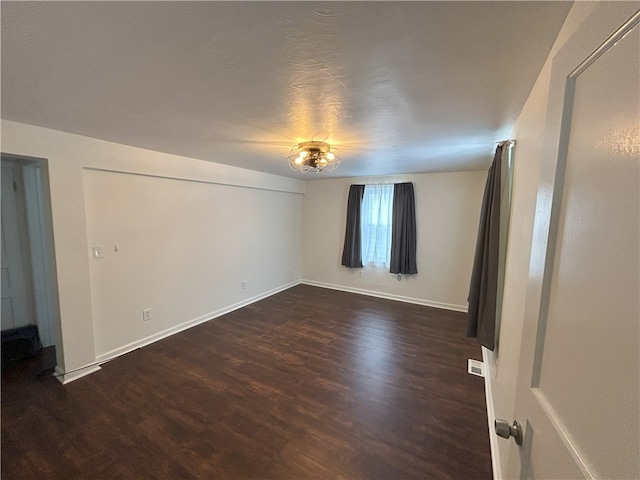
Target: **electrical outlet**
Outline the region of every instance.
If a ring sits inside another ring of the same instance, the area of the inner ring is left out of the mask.
[[[241,286],[241,287],[243,290],[247,288],[247,281],[242,281]]]
[[[143,317],[143,321],[147,321],[151,320],[152,316],[151,315],[151,309],[145,309],[142,311]]]

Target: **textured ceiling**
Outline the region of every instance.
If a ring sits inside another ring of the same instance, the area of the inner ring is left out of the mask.
[[[282,175],[304,177],[291,171],[285,159],[292,144],[307,140],[325,140],[339,147],[344,161],[331,177],[486,169],[497,142],[509,134],[572,3],[566,2],[11,2],[2,1],[2,118],[140,147]]]

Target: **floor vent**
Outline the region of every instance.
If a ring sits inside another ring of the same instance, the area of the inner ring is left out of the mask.
[[[483,362],[475,360],[469,359],[468,360],[468,373],[479,376],[484,377],[484,366]]]

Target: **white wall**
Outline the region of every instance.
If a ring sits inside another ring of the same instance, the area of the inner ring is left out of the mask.
[[[307,182],[303,205],[302,264],[303,281],[348,290],[375,294],[430,305],[466,311],[470,275],[475,247],[482,196],[487,172],[463,172],[453,173],[419,174],[388,177],[349,178],[316,180]],[[345,231],[347,199],[350,184],[365,183],[390,183],[413,181],[416,201],[417,231],[417,275],[403,275],[400,282],[386,270],[369,268],[359,269],[350,269],[340,265]]]
[[[97,358],[111,357],[136,342],[196,319],[209,319],[223,309],[298,281],[300,274],[300,228],[302,195],[221,185],[189,180],[179,180],[96,170],[84,170],[85,202],[89,245],[104,246],[105,258],[90,261],[94,333]],[[142,322],[142,311],[151,308],[152,320]],[[242,281],[246,281],[246,289],[242,289]]]
[[[165,154],[2,120],[2,152],[48,159],[55,252],[63,348],[58,357],[58,366],[67,372],[95,363],[96,357],[157,333],[272,291],[300,278],[300,255],[301,207],[304,182],[223,165]],[[97,244],[105,247],[105,259],[92,260],[90,247]],[[153,308],[154,318],[150,322],[142,323],[141,308]],[[240,280],[248,281],[246,290],[240,290]],[[121,248],[117,255],[112,249],[117,242]],[[238,266],[229,264],[231,258]]]

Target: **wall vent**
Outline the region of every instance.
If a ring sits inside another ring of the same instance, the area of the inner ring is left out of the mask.
[[[469,359],[468,360],[468,373],[479,376],[484,377],[484,366],[483,362],[475,360]]]

